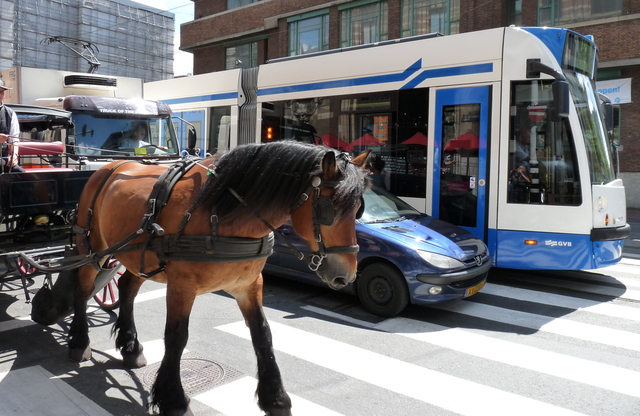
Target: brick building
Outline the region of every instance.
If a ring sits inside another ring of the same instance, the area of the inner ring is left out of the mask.
[[[439,32],[446,35],[511,25],[522,26],[558,26],[572,29],[580,33],[592,35],[600,50],[599,81],[624,82],[628,97],[616,103],[616,132],[622,143],[620,170],[626,185],[628,206],[640,208],[640,140],[635,138],[640,126],[640,0],[489,0],[337,0],[326,2],[315,0],[194,0],[194,21],[181,25],[181,49],[194,54],[194,74],[260,65],[270,59],[434,32]]]

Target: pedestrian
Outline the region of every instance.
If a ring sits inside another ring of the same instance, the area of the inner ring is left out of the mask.
[[[4,82],[0,77],[0,142],[2,145],[2,156],[0,160],[0,164],[2,167],[2,172],[24,172],[24,169],[18,165],[18,146],[20,130],[17,116],[13,110],[4,105],[4,99],[5,91],[12,89],[7,87]]]

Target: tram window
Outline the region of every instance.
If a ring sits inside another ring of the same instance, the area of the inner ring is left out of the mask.
[[[428,89],[415,89],[413,90],[391,91],[378,93],[297,99],[263,104],[262,115],[262,141],[285,140],[294,140],[309,143],[321,144],[356,155],[369,148],[372,152],[370,158],[384,161],[385,182],[390,191],[399,196],[421,198],[425,198],[427,174],[426,170],[427,154],[427,117]]]
[[[508,203],[529,204],[565,205],[571,206],[580,205],[582,200],[573,139],[565,119],[554,119],[551,111],[553,104],[550,81],[530,81],[512,84],[510,138],[509,142],[508,185]]]
[[[440,200],[439,217],[444,220],[462,226],[476,227],[478,199],[478,189],[475,185],[475,180],[479,175],[479,161],[480,104],[463,104],[443,106],[442,135],[441,139],[442,147],[442,159],[440,163],[441,172],[440,185]]]
[[[231,110],[230,106],[210,108],[209,115],[209,136],[206,143],[206,147],[207,153],[213,154],[219,151],[229,150],[231,122]],[[200,131],[199,125],[195,131]]]

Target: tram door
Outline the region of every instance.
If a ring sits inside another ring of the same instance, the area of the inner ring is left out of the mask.
[[[487,183],[487,145],[489,118],[490,86],[480,86],[438,90],[435,95],[434,174],[432,193],[432,210],[433,216],[462,227],[470,231],[480,238],[485,239]]]

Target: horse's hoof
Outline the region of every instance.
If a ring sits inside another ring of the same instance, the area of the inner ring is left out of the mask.
[[[68,355],[71,360],[77,362],[82,362],[90,360],[92,356],[92,352],[89,344],[85,349],[78,348],[70,349],[69,351],[69,355]]]
[[[147,361],[143,353],[143,347],[141,343],[139,346],[138,353],[122,353],[123,361],[123,366],[128,369],[132,369],[139,368],[143,367],[147,365]]]
[[[131,369],[139,368],[143,367],[147,365],[147,361],[143,354],[127,354],[123,356],[123,364],[124,368]]]
[[[180,410],[170,410],[161,414],[164,416],[194,416],[194,415],[190,408],[187,408],[186,411]]]
[[[289,408],[281,408],[277,409],[273,409],[268,411],[267,410],[265,416],[292,416],[291,409]]]

